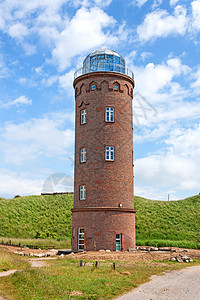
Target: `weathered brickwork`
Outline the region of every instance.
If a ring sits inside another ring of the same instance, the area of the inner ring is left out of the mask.
[[[73,249],[77,251],[78,239],[78,228],[82,228],[85,229],[85,250],[90,251],[97,251],[101,249],[108,249],[112,251],[116,251],[116,233],[122,233],[122,251],[124,251],[136,247],[134,242],[135,238],[135,222],[134,213],[127,212],[113,211],[95,211],[97,212],[85,211],[87,212],[81,211],[83,212],[73,212],[73,221],[76,226],[74,232],[74,236],[72,236],[72,241]]]
[[[85,232],[85,237],[84,248],[87,250],[94,250],[105,249],[116,250],[116,234],[121,234],[122,238],[122,250],[126,250],[135,247],[135,214],[133,196],[133,156],[132,111],[132,102],[134,83],[132,79],[122,74],[110,72],[97,72],[80,76],[74,82],[76,102],[75,147],[75,175],[74,198],[74,210],[72,210],[72,225],[73,229],[72,244],[72,250],[78,251],[78,228],[83,228]],[[114,161],[105,161],[105,146],[115,146],[115,157]],[[115,107],[114,123],[105,121],[105,111],[106,107]],[[85,163],[80,163],[80,148],[87,148],[87,159]],[[86,185],[86,200],[79,200],[80,196],[79,189],[81,185]],[[81,125],[81,110],[86,110],[87,114],[87,123]]]

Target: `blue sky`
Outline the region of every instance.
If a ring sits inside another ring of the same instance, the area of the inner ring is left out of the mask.
[[[75,0],[0,0],[0,196],[11,198],[16,195],[41,194],[45,180],[54,173],[61,173],[66,175],[64,183],[71,191],[73,187],[74,118],[74,93],[72,85],[74,71],[82,66],[83,59],[93,50],[103,48],[113,49],[124,57],[127,65],[135,74],[134,107],[134,148],[135,170],[135,194],[153,199],[167,200],[168,193],[171,200],[183,198],[200,193],[200,120],[200,41],[200,0],[189,1],[179,0],[164,1],[134,0],[87,0],[83,1]]]

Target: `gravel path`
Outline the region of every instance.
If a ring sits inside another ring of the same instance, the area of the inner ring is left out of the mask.
[[[194,266],[177,271],[173,271],[168,273],[162,276],[152,276],[150,282],[141,285],[129,293],[116,299],[117,300],[177,300],[184,300],[182,299],[191,300],[200,300],[200,266]]]

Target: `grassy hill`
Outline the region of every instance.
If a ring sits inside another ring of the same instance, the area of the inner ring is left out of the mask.
[[[38,237],[45,238],[51,237],[61,239],[69,238],[71,234],[71,209],[73,205],[73,195],[58,195],[52,196],[47,195],[43,196],[30,196],[11,199],[6,199],[0,198],[0,237],[31,238]],[[199,195],[183,200],[166,202],[162,201],[155,201],[146,199],[139,197],[135,197],[135,208],[137,209],[136,218],[136,230],[137,244],[171,245],[176,246],[172,241],[179,241],[180,247],[180,240],[184,242],[182,246],[187,247],[186,242],[193,245],[193,248],[200,247],[200,196]]]
[[[155,201],[146,199],[139,197],[135,197],[135,206],[137,210],[136,217],[136,228],[137,242],[141,244],[156,244],[156,241],[161,246],[159,240],[163,240],[166,242],[164,244],[167,246],[166,240],[167,242],[169,239],[169,246],[171,245],[176,246],[176,243],[172,243],[171,241],[180,241],[185,241],[182,246],[186,248],[187,244],[186,241],[188,241],[188,245],[193,245],[193,248],[200,247],[200,194],[183,200],[166,202],[167,201]],[[154,239],[155,243],[151,243]],[[181,246],[180,242],[179,242],[179,246]]]
[[[37,236],[42,238],[51,237],[56,237],[60,239],[64,239],[71,236],[71,209],[73,205],[73,195],[57,195],[53,196],[46,195],[44,196],[28,196],[5,200],[6,199],[0,200],[0,236],[3,237],[28,238],[33,238]]]

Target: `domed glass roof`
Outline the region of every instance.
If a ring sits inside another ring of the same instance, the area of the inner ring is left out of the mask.
[[[99,49],[93,51],[87,56],[83,62],[83,67],[75,72],[74,78],[75,77],[76,78],[81,75],[93,72],[115,72],[122,73],[132,78],[134,77],[132,71],[126,68],[125,63],[125,61],[122,56],[121,56],[116,52],[112,50],[106,49]]]
[[[102,50],[95,50],[88,55],[85,59],[83,63],[83,68],[85,71],[85,73],[91,72],[104,71],[113,71],[117,72],[124,73],[125,69],[125,60],[116,52],[108,49],[104,49]]]

